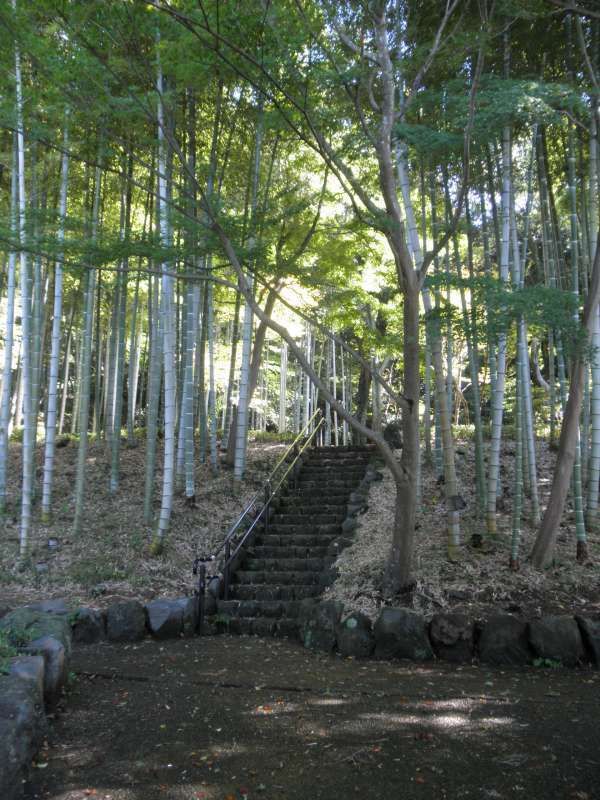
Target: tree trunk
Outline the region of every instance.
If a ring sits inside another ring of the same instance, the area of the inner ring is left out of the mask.
[[[557,459],[549,501],[532,552],[532,562],[535,568],[542,569],[549,566],[552,562],[557,535],[577,453],[577,448],[579,425],[579,416],[583,394],[583,387],[585,372],[585,356],[580,354],[575,360],[571,374],[570,388],[561,430]],[[600,239],[597,243],[588,296],[585,303],[582,322],[583,328],[589,339],[592,333],[600,295]],[[587,556],[585,548],[578,545],[579,557],[583,558]]]

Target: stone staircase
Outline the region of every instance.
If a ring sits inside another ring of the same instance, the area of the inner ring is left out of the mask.
[[[217,601],[217,624],[224,630],[231,633],[295,637],[298,630],[298,617],[302,600],[316,598],[335,578],[331,565],[348,539],[343,536],[342,524],[347,517],[350,496],[363,480],[373,450],[369,448],[351,447],[321,447],[311,449],[300,470],[296,491],[292,485],[275,500],[267,531],[260,529],[247,549],[238,568],[232,575],[228,600]]]

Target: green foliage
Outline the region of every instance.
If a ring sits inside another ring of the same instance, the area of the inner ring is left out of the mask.
[[[533,664],[535,667],[540,668],[557,669],[562,668],[563,665],[561,661],[556,659],[539,657],[539,658],[534,659]]]
[[[574,351],[582,340],[582,328],[575,316],[579,309],[578,300],[573,293],[539,284],[529,285],[519,288],[490,277],[460,278],[456,276],[432,275],[427,280],[428,285],[433,288],[437,286],[445,288],[448,284],[454,289],[462,288],[470,294],[472,303],[480,314],[484,314],[485,318],[480,321],[485,322],[491,336],[495,338],[502,332],[507,332],[520,317],[524,318],[530,331],[543,333],[550,328],[561,333],[565,348]],[[434,325],[438,320],[455,321],[459,313],[457,308],[442,299],[441,307],[430,312],[425,318]]]
[[[294,440],[296,435],[292,432],[285,432],[281,433],[276,431],[257,431],[249,431],[249,439],[258,443],[290,443]]]
[[[71,578],[76,582],[86,586],[91,586],[106,581],[115,581],[127,579],[130,571],[127,567],[113,563],[107,555],[99,555],[96,557],[83,558],[73,565],[70,571]]]
[[[21,427],[15,427],[12,431],[10,437],[10,441],[16,443],[22,443],[23,441],[24,429]]]
[[[5,630],[0,630],[0,674],[7,674],[10,660],[18,654],[18,650],[16,648],[15,643],[12,639],[9,632]]]

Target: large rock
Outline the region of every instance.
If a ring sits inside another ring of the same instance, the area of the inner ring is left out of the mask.
[[[176,600],[182,610],[182,618],[183,632],[185,636],[192,636],[196,633],[197,623],[198,622],[197,615],[198,610],[196,597],[183,597]]]
[[[527,633],[527,623],[507,614],[495,614],[482,627],[478,644],[479,657],[482,662],[497,665],[522,665],[531,662],[531,653],[528,642]]]
[[[354,612],[347,616],[339,625],[337,631],[337,647],[340,653],[345,656],[350,656],[358,658],[365,658],[370,656],[374,648],[374,638],[370,619],[365,615],[360,612]]]
[[[43,697],[45,664],[43,656],[39,655],[24,655],[13,658],[9,664],[8,669],[8,674],[19,678],[27,682],[32,683],[35,688],[37,695],[41,698]]]
[[[567,616],[548,616],[538,620],[532,621],[529,626],[529,640],[535,654],[538,658],[559,662],[564,666],[575,666],[584,659],[585,653],[579,628],[574,618]]]
[[[179,636],[183,629],[183,607],[177,600],[159,599],[150,602],[146,604],[146,610],[149,630],[154,637],[160,639],[165,639]]]
[[[579,626],[583,641],[591,657],[594,664],[600,668],[600,620],[594,620],[586,618],[577,615],[576,620]]]
[[[301,602],[299,617],[299,627],[300,637],[305,647],[310,649],[330,652],[335,648],[337,637],[337,629],[343,609],[343,602],[330,600],[322,602],[306,601]]]
[[[423,618],[414,611],[403,608],[383,608],[374,626],[375,646],[375,658],[404,658],[419,661],[430,660],[434,655],[427,635],[426,624]]]
[[[473,625],[464,614],[456,613],[438,613],[432,619],[429,632],[431,642],[437,656],[445,660],[457,663],[470,661],[473,655]]]
[[[63,643],[51,636],[43,636],[29,643],[22,651],[30,654],[42,656],[44,661],[44,700],[49,707],[56,705],[67,678],[68,670],[68,664],[66,651]]]
[[[144,608],[139,602],[132,600],[113,604],[108,608],[106,618],[107,636],[110,641],[119,642],[126,642],[137,641],[141,639],[145,636],[146,628],[146,618]]]
[[[70,611],[66,600],[62,598],[57,599],[52,599],[39,602],[40,603],[31,604],[27,607],[35,611],[49,614],[68,615]]]
[[[55,639],[63,645],[67,659],[70,655],[71,649],[71,628],[67,616],[62,613],[49,612],[28,607],[21,607],[11,612],[0,620],[0,629],[6,633],[9,640],[15,647],[22,647],[37,639],[47,636]]]
[[[0,797],[4,800],[14,800],[23,796],[23,782],[32,759],[38,750],[46,733],[46,721],[42,693],[42,674],[40,666],[42,659],[20,659],[15,667],[10,667],[11,674],[0,677]]]
[[[105,617],[103,612],[98,609],[87,607],[80,607],[77,611],[72,626],[73,639],[76,643],[83,644],[93,644],[104,639],[106,635],[105,628]]]

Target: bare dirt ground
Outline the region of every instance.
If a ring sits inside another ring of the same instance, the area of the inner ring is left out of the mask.
[[[152,558],[148,549],[152,531],[142,520],[145,445],[130,449],[123,444],[120,492],[113,498],[108,494],[108,456],[103,443],[92,443],[88,457],[85,524],[79,538],[72,534],[74,480],[77,445],[74,441],[57,452],[53,524],[41,525],[37,507],[32,535],[33,553],[31,566],[23,572],[15,569],[18,541],[20,445],[12,445],[9,496],[12,511],[0,532],[0,605],[10,606],[52,596],[70,597],[72,601],[102,606],[115,596],[145,598],[192,593],[191,563],[196,554],[212,552],[246,502],[259,488],[286,445],[275,443],[252,443],[249,448],[247,477],[238,491],[234,492],[231,470],[221,470],[215,477],[206,465],[197,466],[197,508],[188,508],[181,494],[175,498],[171,529],[165,554]],[[484,616],[491,609],[507,611],[530,618],[546,613],[582,613],[600,617],[600,535],[589,534],[590,561],[579,565],[575,559],[575,536],[571,508],[567,509],[559,539],[555,566],[542,573],[533,570],[527,560],[536,532],[525,519],[521,545],[521,570],[515,573],[508,568],[512,509],[511,482],[515,448],[508,441],[503,448],[501,475],[504,490],[499,515],[497,540],[480,550],[469,545],[472,534],[484,531],[476,511],[473,442],[465,441],[457,444],[457,469],[462,493],[467,505],[461,519],[462,539],[459,562],[451,564],[446,557],[444,490],[429,467],[423,470],[422,506],[418,516],[414,570],[416,585],[412,594],[386,598],[381,590],[384,565],[391,541],[394,495],[390,474],[383,469],[384,479],[372,486],[367,513],[361,516],[354,543],[338,559],[340,576],[328,593],[374,618],[382,604],[407,604],[429,617],[436,611],[461,608],[471,617]],[[554,456],[542,442],[538,446],[538,470],[542,505],[550,489]],[[158,468],[155,481],[155,510],[159,507],[162,475]],[[58,549],[50,551],[48,540],[57,539]],[[38,448],[38,478],[41,473],[42,451]]]
[[[534,571],[528,560],[537,532],[528,518],[529,503],[526,497],[520,553],[520,571],[509,570],[509,562],[512,521],[512,485],[514,446],[511,442],[503,444],[501,463],[502,498],[498,502],[498,534],[495,540],[477,549],[470,545],[472,534],[485,534],[485,524],[477,515],[475,488],[475,471],[473,442],[457,442],[457,469],[461,493],[467,505],[461,516],[462,539],[459,560],[452,564],[446,557],[445,501],[443,485],[438,484],[431,468],[423,469],[422,502],[417,521],[414,573],[416,584],[413,592],[397,598],[386,597],[382,590],[384,566],[391,542],[395,493],[392,479],[388,469],[382,469],[383,480],[372,485],[366,513],[362,517],[353,544],[340,554],[337,563],[340,576],[327,595],[342,600],[348,606],[375,618],[382,604],[406,604],[428,616],[440,611],[453,609],[465,611],[470,618],[487,615],[491,609],[508,611],[530,619],[548,613],[580,613],[600,617],[600,535],[588,532],[589,560],[583,564],[576,563],[576,543],[572,507],[569,500],[559,536],[554,566],[544,572]],[[551,483],[555,456],[544,443],[538,443],[537,458],[541,506],[545,507]]]
[[[229,526],[245,505],[261,487],[270,470],[288,446],[277,443],[251,443],[248,450],[248,467],[245,479],[238,489],[234,488],[232,470],[223,468],[214,476],[208,465],[199,464],[196,469],[196,508],[189,508],[180,492],[175,498],[171,528],[164,554],[155,558],[148,552],[153,529],[144,523],[143,512],[145,447],[142,440],[134,449],[122,444],[120,490],[114,497],[109,495],[109,455],[105,443],[92,443],[88,453],[85,516],[81,534],[76,536],[72,533],[77,442],[71,441],[68,446],[57,449],[53,501],[54,516],[51,524],[41,524],[38,503],[34,512],[31,565],[22,571],[14,567],[18,553],[20,486],[20,445],[11,445],[9,472],[9,515],[0,525],[0,605],[12,606],[52,596],[68,597],[74,602],[80,601],[102,606],[113,596],[147,598],[192,593],[191,563],[197,554],[210,554],[221,542]],[[154,507],[156,514],[160,507],[162,473],[159,456],[155,478]],[[43,453],[39,446],[36,453],[38,482],[41,478]],[[48,545],[53,538],[59,545],[51,550]]]
[[[279,640],[221,636],[159,643],[148,641],[126,647],[107,644],[77,648],[71,663],[74,679],[62,711],[58,712],[46,747],[38,754],[25,800],[339,800],[347,798],[426,800],[597,800],[600,796],[600,729],[596,721],[600,674],[585,670],[487,670],[483,668],[357,661],[310,653],[297,645]]]

